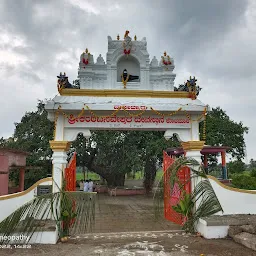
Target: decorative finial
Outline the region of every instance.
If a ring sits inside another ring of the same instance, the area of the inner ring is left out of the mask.
[[[165,50],[164,52],[164,56],[168,55],[167,54]]]
[[[137,40],[137,36],[135,34],[134,38],[135,42]]]
[[[85,53],[88,53],[88,48],[86,48]]]
[[[119,33],[117,36],[117,40],[121,39],[120,38]]]

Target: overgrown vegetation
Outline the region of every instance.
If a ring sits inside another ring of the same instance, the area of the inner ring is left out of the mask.
[[[236,174],[232,175],[232,186],[237,188],[249,190],[256,190],[256,181],[255,172],[252,173],[248,175],[248,174],[241,173],[243,174]]]
[[[237,188],[251,190],[256,190],[256,161],[253,159],[251,159],[249,164],[247,165],[241,161],[237,161],[231,162],[227,164],[230,175],[230,177],[232,180],[232,186]]]

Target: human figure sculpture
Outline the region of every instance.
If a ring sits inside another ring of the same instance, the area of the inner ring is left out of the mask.
[[[121,77],[122,78],[124,78],[122,79],[126,81],[127,77],[128,77],[128,81],[138,80],[139,78],[139,76],[136,76],[132,75],[128,74],[127,70],[125,69],[124,68],[123,73]],[[127,76],[129,75],[129,77]]]

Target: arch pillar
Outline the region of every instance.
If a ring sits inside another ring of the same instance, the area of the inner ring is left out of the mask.
[[[198,164],[191,166],[188,167],[193,167],[194,170],[198,171],[200,166],[202,163],[201,156],[201,152],[199,152],[203,149],[205,142],[206,141],[189,141],[185,142],[182,142],[181,144],[187,158],[191,158],[195,159],[198,163]],[[196,186],[202,179],[201,177],[193,175],[192,170],[191,173],[191,177],[192,175],[194,176],[191,180],[191,186],[192,192]],[[199,199],[196,203],[195,207],[197,208],[199,206],[200,202],[200,200]]]
[[[63,184],[64,171],[67,163],[67,152],[69,149],[71,142],[67,141],[50,141],[50,146],[53,152],[52,159],[53,168],[52,166],[53,189],[52,193],[56,192],[59,192]]]

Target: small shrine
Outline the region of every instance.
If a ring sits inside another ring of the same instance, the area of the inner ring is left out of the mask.
[[[28,153],[23,151],[11,149],[4,148],[0,148],[0,196],[3,195],[7,195],[9,192],[9,173],[12,169],[16,169],[16,171],[19,171],[19,186],[15,192],[19,192],[24,190],[25,168],[26,170],[26,157],[30,154]]]
[[[207,174],[210,174],[208,170],[208,159],[207,159],[209,155],[217,155],[217,157],[220,153],[221,159],[221,174],[219,178],[220,178],[223,183],[229,183],[228,176],[227,168],[226,163],[226,151],[232,148],[225,146],[212,146],[204,145],[204,146],[200,152],[202,155],[202,160],[204,168]],[[181,148],[170,148],[166,150],[167,154],[172,157],[176,157],[185,156],[185,152],[184,152],[183,148],[179,147]]]

